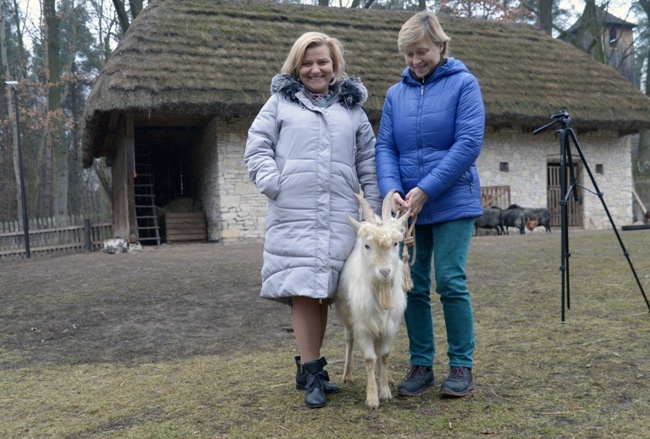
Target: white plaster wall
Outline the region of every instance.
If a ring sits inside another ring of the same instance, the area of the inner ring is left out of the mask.
[[[526,207],[546,207],[547,199],[547,161],[560,161],[560,144],[552,128],[535,136],[518,128],[509,128],[496,131],[488,127],[486,134],[482,152],[477,162],[482,186],[510,185],[511,191],[511,202]],[[617,226],[632,223],[632,199],[631,144],[629,136],[620,138],[615,131],[598,131],[578,135],[578,141],[597,185],[603,194],[603,198]],[[599,229],[611,227],[599,197],[584,190],[584,229]],[[584,167],[582,185],[589,190],[594,191],[594,187]],[[508,162],[509,172],[500,172],[499,167],[500,162]],[[572,144],[572,155],[574,160],[580,160],[577,149]],[[596,164],[602,164],[604,172],[596,175]]]
[[[235,119],[228,121],[216,118],[207,126],[200,141],[202,180],[205,184],[202,193],[202,201],[206,211],[208,226],[208,236],[210,240],[235,241],[246,238],[264,239],[267,200],[249,180],[244,161],[244,152],[247,135],[252,119]],[[511,202],[527,207],[546,207],[547,175],[547,161],[560,161],[560,146],[553,129],[535,136],[518,128],[508,128],[495,131],[488,127],[482,152],[477,162],[482,186],[509,185],[511,189]],[[631,175],[631,143],[629,137],[620,137],[613,131],[600,131],[579,135],[579,142],[600,189],[604,194],[604,199],[618,227],[632,223]],[[598,196],[584,191],[584,229],[599,229],[611,227]],[[595,190],[585,170],[583,174],[583,185],[590,190]],[[500,172],[499,167],[500,162],[509,162],[509,172]],[[603,164],[604,174],[596,174],[596,164]],[[579,159],[577,150],[573,148],[573,159]]]
[[[632,177],[631,136],[618,138],[599,131],[581,136],[578,140],[583,148],[586,160],[593,174],[596,185],[602,193],[603,199],[617,227],[632,224],[633,220],[632,201]],[[600,198],[596,195],[591,193],[585,193],[585,229],[597,229],[612,228]],[[585,171],[583,185],[588,189],[595,192],[595,187]],[[596,164],[603,164],[603,174],[596,173]]]

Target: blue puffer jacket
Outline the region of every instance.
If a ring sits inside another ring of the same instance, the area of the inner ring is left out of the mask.
[[[412,77],[408,67],[402,72],[402,80],[387,91],[376,147],[376,160],[379,186],[383,198],[392,188],[404,195],[418,185],[429,197],[418,217],[417,225],[438,223],[463,218],[479,217],[482,213],[479,176],[475,162],[481,150],[485,125],[485,111],[479,86],[476,79],[459,60],[448,58],[445,63],[437,68],[432,76],[423,84]]]

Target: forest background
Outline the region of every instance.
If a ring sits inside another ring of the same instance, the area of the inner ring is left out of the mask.
[[[22,221],[21,169],[24,169],[25,211],[28,218],[64,217],[71,215],[111,217],[111,186],[110,171],[102,159],[96,159],[91,168],[83,169],[81,159],[81,119],[88,94],[97,76],[133,20],[148,3],[144,0],[1,0],[0,39],[3,82],[5,93],[0,94],[0,221]],[[650,89],[647,72],[650,58],[650,0],[571,0],[326,0],[303,1],[293,3],[311,3],[329,7],[428,10],[453,15],[529,23],[556,37],[564,33],[577,22],[581,23],[577,35],[588,33],[593,37],[588,47],[579,47],[600,62],[607,64],[605,45],[612,42],[603,40],[602,33],[592,29],[602,29],[597,8],[601,8],[619,18],[636,24],[633,53],[638,83],[634,85],[647,95]],[[650,131],[640,133],[638,148],[634,149],[632,163],[636,189],[646,205],[650,207]]]

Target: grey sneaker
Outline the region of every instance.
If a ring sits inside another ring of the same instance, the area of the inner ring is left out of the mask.
[[[434,382],[434,375],[431,367],[419,366],[411,366],[406,376],[405,380],[400,383],[398,387],[398,396],[416,396],[420,394],[429,387],[433,386]]]
[[[472,375],[472,372],[470,368],[453,366],[447,379],[442,383],[440,391],[442,395],[457,397],[461,397],[466,395],[475,388]]]

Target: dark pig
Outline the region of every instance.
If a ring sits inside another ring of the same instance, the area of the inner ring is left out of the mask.
[[[503,213],[503,223],[505,227],[505,233],[509,235],[509,227],[513,227],[517,228],[520,232],[520,234],[524,234],[525,224],[525,214],[524,209],[515,204],[513,204],[506,209]]]
[[[551,234],[550,219],[550,213],[548,209],[544,208],[523,208],[527,220],[530,218],[536,218],[537,222],[535,227],[544,226],[546,232]]]
[[[490,206],[492,207],[485,208],[483,214],[475,220],[475,237],[478,233],[478,228],[492,229],[496,229],[498,235],[504,234],[503,223],[503,210],[495,206]]]

